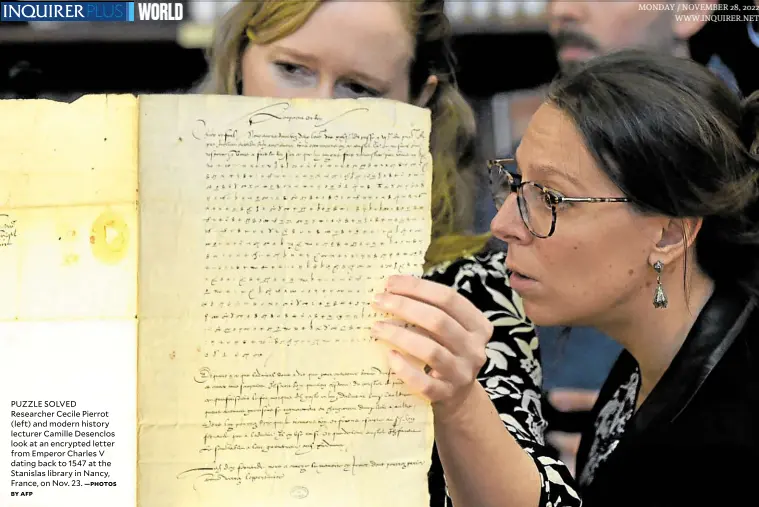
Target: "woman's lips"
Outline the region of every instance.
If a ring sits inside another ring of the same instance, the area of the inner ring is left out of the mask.
[[[511,274],[509,276],[509,281],[512,288],[519,293],[531,290],[538,282],[534,279],[515,270],[511,270]]]

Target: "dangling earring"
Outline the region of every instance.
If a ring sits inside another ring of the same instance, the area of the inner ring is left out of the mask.
[[[656,261],[652,268],[657,272],[657,284],[653,300],[653,304],[654,308],[661,309],[667,308],[668,300],[663,288],[661,281],[661,274],[664,267],[662,261]]]

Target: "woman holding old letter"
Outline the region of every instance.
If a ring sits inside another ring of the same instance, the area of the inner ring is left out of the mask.
[[[208,93],[277,97],[346,98],[383,97],[430,108],[432,121],[431,146],[433,161],[432,205],[432,241],[426,257],[428,270],[425,278],[453,288],[486,315],[495,331],[483,358],[489,358],[477,376],[510,427],[535,457],[547,460],[542,442],[545,423],[541,416],[539,398],[541,375],[535,330],[523,315],[521,303],[508,286],[502,253],[489,252],[485,247],[490,235],[474,236],[463,234],[471,221],[468,182],[473,176],[474,114],[458,91],[451,71],[452,55],[449,48],[449,23],[443,11],[443,0],[417,0],[405,2],[354,2],[272,1],[246,1],[234,6],[218,27],[210,62],[210,72],[201,89]],[[432,507],[449,505],[439,458],[435,451],[429,480]],[[556,476],[569,480],[569,471],[559,463],[555,463]]]
[[[540,325],[595,326],[625,347],[602,389],[593,411],[594,425],[585,430],[578,456],[578,486],[555,471],[556,462],[531,453],[525,433],[509,423],[519,412],[517,399],[512,414],[499,414],[477,379],[493,327],[486,317],[458,293],[430,282],[409,277],[392,278],[375,306],[417,326],[418,332],[385,323],[374,335],[429,365],[423,372],[399,352],[391,352],[391,368],[415,390],[433,401],[437,443],[456,507],[525,506],[658,506],[755,505],[753,486],[759,449],[759,167],[759,91],[742,103],[716,76],[690,60],[637,52],[624,52],[598,58],[582,69],[553,83],[546,101],[533,117],[514,160],[492,161],[492,182],[499,211],[490,229],[509,244],[507,263],[513,288],[522,296],[527,316]],[[520,390],[524,380],[510,356],[507,375],[514,388],[503,394],[531,402]]]

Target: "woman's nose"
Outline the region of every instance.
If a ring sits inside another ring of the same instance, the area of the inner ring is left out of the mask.
[[[329,99],[334,98],[334,92],[335,86],[333,81],[324,79],[320,84],[316,92],[316,98],[325,99]]]
[[[517,195],[513,192],[505,201],[491,222],[490,227],[491,233],[497,238],[507,243],[514,242],[524,242],[529,241],[531,236],[522,219],[518,208]]]
[[[298,98],[319,99],[329,99],[333,98],[334,92],[334,83],[329,79],[322,78],[315,84],[306,88],[305,87],[300,89],[297,95]]]

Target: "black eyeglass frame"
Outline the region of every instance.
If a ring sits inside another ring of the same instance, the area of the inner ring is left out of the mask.
[[[520,216],[525,226],[532,235],[541,239],[545,239],[553,235],[555,231],[557,218],[557,206],[562,203],[612,203],[631,202],[631,198],[623,197],[568,197],[555,190],[535,182],[521,180],[521,175],[513,174],[503,166],[507,164],[515,164],[517,159],[511,158],[492,159],[487,161],[491,193],[497,210],[503,205],[498,203],[496,193],[503,188],[499,185],[496,189],[495,176],[505,176],[511,192],[517,195]],[[527,184],[537,187],[544,195],[548,196],[548,202],[551,208],[552,218],[550,229],[547,235],[543,236],[535,232],[529,225],[523,211],[523,205],[519,201],[525,202],[522,189]]]

